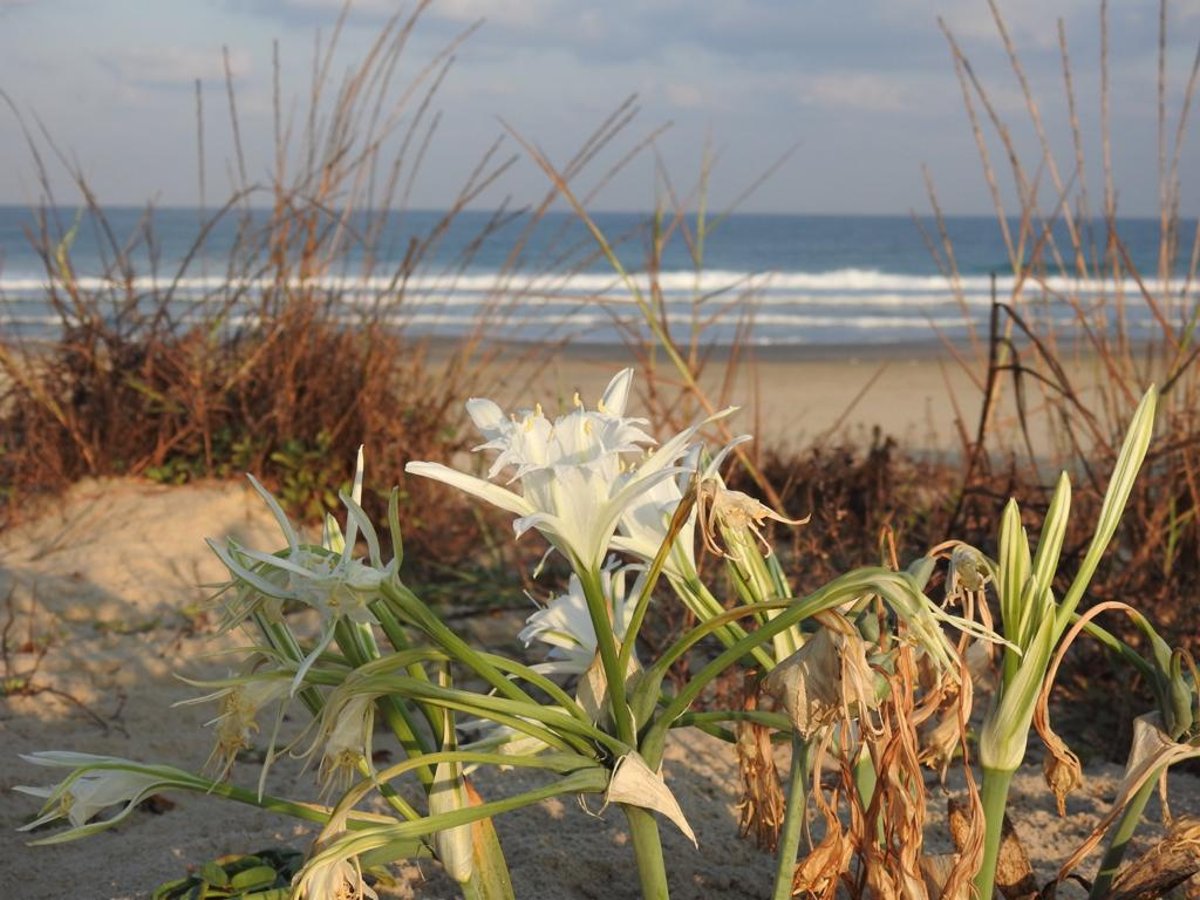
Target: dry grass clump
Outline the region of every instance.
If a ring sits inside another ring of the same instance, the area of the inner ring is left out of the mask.
[[[430,103],[449,65],[456,40],[405,85],[390,77],[422,7],[387,24],[367,57],[335,83],[331,74],[337,39],[316,51],[308,102],[297,129],[284,120],[276,60],[275,160],[265,184],[248,180],[231,79],[228,94],[236,158],[233,190],[224,205],[206,214],[195,242],[172,271],[164,272],[153,209],[148,209],[131,235],[119,234],[81,172],[12,108],[25,136],[44,192],[30,239],[42,259],[56,335],[45,341],[0,340],[0,499],[9,518],[22,502],[89,476],[134,475],[169,483],[255,472],[296,512],[311,520],[337,505],[336,488],[349,482],[357,445],[369,445],[373,476],[382,485],[396,484],[407,459],[451,456],[464,446],[458,432],[459,404],[486,355],[473,335],[446,347],[409,338],[403,327],[409,278],[433,263],[433,253],[459,210],[488,187],[510,163],[488,151],[445,216],[412,242],[399,264],[377,259],[383,229],[395,220],[438,125]],[[473,519],[450,515],[417,484],[406,499],[419,521],[413,534],[436,534],[444,550],[477,537]],[[106,265],[99,277],[78,278],[71,248],[80,229],[89,230]],[[46,160],[56,158],[65,166],[81,212],[65,222]],[[502,211],[486,223],[461,260],[439,263],[448,283],[507,216]],[[236,228],[236,241],[218,264],[208,243],[215,228]],[[181,298],[181,284],[188,280],[212,285],[199,300]],[[200,188],[205,193],[202,125]],[[196,116],[203,123],[200,89]]]
[[[1108,5],[1100,7],[1101,71],[1099,147],[1091,146],[1080,116],[1065,28],[1059,22],[1064,108],[1044,113],[997,6],[991,3],[996,26],[1027,114],[1024,123],[1007,120],[951,33],[945,29],[1011,270],[1004,293],[995,295],[987,333],[971,335],[973,350],[959,356],[985,397],[980,418],[961,427],[965,460],[946,531],[957,533],[974,518],[994,518],[1001,497],[1018,492],[1044,511],[1055,474],[1063,466],[1077,471],[1080,483],[1074,502],[1085,518],[1098,510],[1105,475],[1115,459],[1124,425],[1145,386],[1156,383],[1160,392],[1156,445],[1130,502],[1115,561],[1100,569],[1092,598],[1136,598],[1138,606],[1194,652],[1200,624],[1195,604],[1180,603],[1200,579],[1200,349],[1194,336],[1200,317],[1197,270],[1200,259],[1200,228],[1180,215],[1180,165],[1200,71],[1198,52],[1174,113],[1168,103],[1167,53],[1168,3],[1160,2],[1157,101],[1159,244],[1149,272],[1132,258],[1121,235],[1111,145]],[[929,242],[951,285],[959,285],[959,274],[931,183],[931,198],[941,234]],[[1047,122],[1065,122],[1071,149],[1066,161],[1055,156]],[[1086,536],[1070,534],[1063,554],[1068,571],[1082,553]],[[1086,158],[1102,159],[1100,191],[1089,180]],[[1022,127],[1035,137],[1033,152],[1024,151],[1013,135]],[[1015,409],[1019,427],[1014,431],[998,424],[1002,409]],[[1012,482],[997,493],[996,483]]]

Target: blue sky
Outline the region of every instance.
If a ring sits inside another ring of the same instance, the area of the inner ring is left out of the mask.
[[[901,213],[928,208],[920,167],[927,165],[948,213],[988,213],[990,202],[945,39],[936,24],[941,15],[964,47],[1021,147],[1033,150],[1029,119],[984,0],[560,0],[435,0],[416,27],[396,76],[400,86],[470,23],[486,21],[462,46],[434,102],[443,117],[412,192],[413,206],[445,206],[506,122],[560,163],[630,93],[639,95],[637,120],[593,165],[593,178],[659,125],[672,124],[656,141],[658,155],[680,190],[696,183],[708,143],[716,154],[710,194],[715,205],[726,204],[791,147],[797,148],[784,166],[742,209],[780,212]],[[80,168],[104,203],[192,204],[197,198],[194,81],[203,83],[209,201],[228,192],[232,158],[220,48],[229,47],[250,180],[265,179],[272,159],[272,44],[279,41],[286,109],[306,95],[315,37],[330,34],[341,0],[0,0],[0,87],[29,123],[40,120],[61,151]],[[1055,19],[1066,22],[1089,165],[1084,175],[1099,196],[1099,4],[1093,0],[998,0],[1036,94],[1065,178],[1073,171]],[[1113,2],[1111,16],[1113,154],[1121,211],[1153,215],[1158,203],[1155,102],[1157,3]],[[1168,68],[1171,133],[1200,33],[1200,0],[1176,0],[1169,8]],[[24,204],[38,197],[34,166],[11,111],[0,129],[0,202]],[[649,209],[661,189],[651,153],[644,153],[591,202],[596,209]],[[362,56],[391,13],[407,6],[395,0],[358,0],[340,37],[337,72]],[[547,181],[525,157],[478,204],[493,205],[507,194],[525,203],[542,195]],[[1200,163],[1194,119],[1183,156],[1184,212],[1197,213]]]

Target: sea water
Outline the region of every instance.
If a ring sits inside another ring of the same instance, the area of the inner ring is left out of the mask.
[[[920,344],[961,338],[970,327],[986,330],[993,301],[1014,302],[1027,321],[1069,327],[1081,313],[1113,326],[1119,309],[1132,336],[1149,335],[1159,317],[1184,328],[1197,307],[1197,290],[1185,278],[1196,223],[1186,221],[1180,231],[1180,260],[1168,284],[1157,281],[1159,226],[1154,220],[1120,219],[1122,277],[1117,281],[1080,276],[1064,226],[1025,238],[1024,260],[1042,259],[1029,279],[1016,280],[1002,231],[994,217],[949,217],[944,223],[955,263],[948,267],[939,225],[929,217],[735,214],[709,220],[701,234],[694,217],[678,220],[635,213],[597,213],[594,219],[625,271],[619,273],[581,221],[569,212],[551,212],[535,220],[521,213],[410,211],[313,220],[321,242],[320,264],[302,278],[297,264],[289,268],[290,287],[312,287],[350,321],[367,314],[418,335],[456,337],[484,328],[486,337],[527,342],[614,343],[646,335],[645,310],[661,316],[677,341],[697,334],[707,344],[814,345]],[[63,324],[46,300],[51,289],[63,297],[70,283],[95,299],[97,313],[129,322],[166,299],[173,318],[183,325],[223,309],[223,327],[236,328],[253,318],[265,293],[279,287],[267,245],[269,214],[264,210],[106,209],[103,217],[67,209],[40,212],[0,206],[0,326],[7,336],[53,338]],[[1106,228],[1093,222],[1081,233],[1091,266],[1105,257]],[[299,260],[305,233],[293,226],[289,258]],[[1155,299],[1156,310],[1141,299],[1145,290]]]

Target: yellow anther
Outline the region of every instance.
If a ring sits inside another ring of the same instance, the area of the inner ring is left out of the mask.
[[[583,402],[580,394],[577,390],[573,395],[573,403],[576,408],[583,408]]]

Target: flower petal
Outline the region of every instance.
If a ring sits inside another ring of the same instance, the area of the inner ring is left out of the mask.
[[[599,411],[617,416],[624,416],[628,400],[632,379],[634,373],[632,368],[625,368],[616,374],[606,388],[598,405]]]
[[[288,543],[290,549],[295,550],[299,545],[299,538],[293,527],[278,502],[253,475],[248,473],[247,477],[255,490],[265,501],[273,514],[280,528]]]
[[[406,473],[429,478],[448,484],[486,501],[500,508],[519,516],[526,516],[534,511],[533,506],[526,500],[508,489],[471,475],[463,473],[438,463],[413,461],[407,464],[405,468]]]

